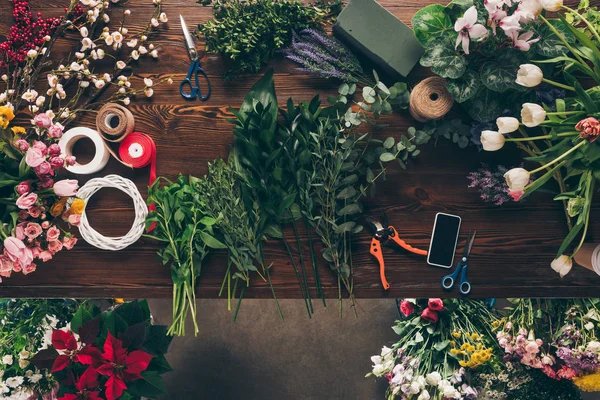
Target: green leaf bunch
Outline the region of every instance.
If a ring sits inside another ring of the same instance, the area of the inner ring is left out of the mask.
[[[342,4],[340,0],[329,3],[318,1],[314,4],[304,4],[297,0],[198,0],[202,5],[212,5],[214,13],[213,19],[203,24],[198,25],[198,34],[205,36],[207,52],[220,54],[230,61],[230,69],[224,76],[229,77],[235,77],[242,73],[256,73],[274,56],[276,51],[283,49],[290,44],[293,31],[299,31],[310,28],[318,28],[329,19],[340,12]]]

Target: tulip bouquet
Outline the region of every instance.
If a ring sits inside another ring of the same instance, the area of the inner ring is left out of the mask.
[[[165,357],[171,338],[166,335],[166,326],[152,325],[150,311],[145,300],[126,303],[102,312],[99,308],[91,304],[85,304],[79,307],[68,326],[60,329],[53,329],[51,333],[51,343],[46,350],[41,351],[30,361],[38,367],[50,369],[58,383],[58,400],[105,400],[153,398],[166,392],[161,375],[171,370]]]
[[[154,81],[145,78],[142,87],[134,88],[131,79],[133,67],[143,55],[158,58],[158,50],[147,39],[167,18],[161,9],[160,0],[154,0],[155,7],[150,19],[145,26],[129,31],[125,25],[131,14],[130,10],[117,8],[116,1],[72,0],[67,5],[64,15],[58,18],[45,18],[32,12],[28,0],[12,0],[14,23],[6,40],[0,44],[0,237],[0,279],[9,277],[16,272],[30,273],[36,270],[36,260],[47,261],[63,249],[71,249],[77,240],[60,225],[60,217],[71,225],[78,225],[84,206],[83,200],[74,198],[79,184],[73,180],[59,180],[58,176],[64,167],[75,163],[75,157],[63,156],[57,143],[67,125],[75,120],[81,113],[96,108],[105,102],[120,101],[127,105],[137,93],[152,97]],[[58,54],[51,58],[56,40],[71,40],[75,45],[70,54]],[[114,66],[106,73],[97,71],[96,67],[105,57],[114,59]],[[115,91],[100,102],[98,98],[111,86]],[[118,28],[111,30],[109,21],[119,15]]]
[[[491,312],[482,301],[427,299],[421,300],[405,299],[399,303],[400,319],[392,329],[401,337],[391,348],[383,347],[381,354],[372,357],[373,371],[366,376],[385,377],[389,383],[387,394],[388,399],[426,400],[431,399],[475,399],[479,395],[471,379],[473,371],[492,371],[494,343],[488,321],[493,318]]]
[[[525,160],[539,163],[539,167],[531,169],[515,168],[506,172],[504,176],[512,197],[517,201],[531,194],[553,178],[558,181],[560,192],[554,200],[562,201],[570,230],[559,249],[556,258],[550,265],[562,277],[570,271],[573,258],[584,242],[590,221],[590,211],[596,180],[600,178],[600,147],[596,141],[600,132],[600,123],[596,118],[600,113],[598,105],[600,89],[600,35],[596,22],[600,13],[583,2],[577,10],[562,6],[560,1],[545,2],[550,11],[565,10],[566,14],[559,14],[557,20],[551,21],[539,14],[539,19],[554,36],[567,50],[565,54],[549,59],[534,60],[530,63],[520,65],[516,73],[515,84],[528,88],[535,88],[543,83],[556,86],[567,93],[565,98],[548,99],[539,103],[526,102],[521,105],[520,120],[511,116],[501,117],[496,120],[497,130],[486,130],[481,133],[481,140],[484,150],[495,151],[503,147],[506,142],[514,142],[529,155]],[[545,71],[549,69],[562,71],[562,83],[545,78]],[[576,239],[576,244],[570,255],[563,254]],[[589,89],[584,89],[582,79],[593,83]],[[540,174],[536,179],[531,179],[532,174]],[[536,130],[534,134],[529,133],[528,129]]]

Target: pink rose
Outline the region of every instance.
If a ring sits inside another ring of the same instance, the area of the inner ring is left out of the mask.
[[[66,179],[56,182],[53,187],[55,194],[60,197],[68,197],[73,196],[77,193],[78,185],[78,180]]]
[[[35,169],[36,174],[41,176],[50,174],[53,172],[51,164],[46,161],[44,161],[38,165]]]
[[[421,314],[421,318],[426,321],[433,322],[431,323],[436,323],[438,320],[438,316],[437,312],[432,310],[428,308],[425,308]]]
[[[58,144],[54,143],[48,147],[48,154],[51,156],[58,156],[61,152],[60,147]]]
[[[65,159],[66,163],[70,166],[73,166],[76,162],[76,157],[74,156],[66,156]]]
[[[36,203],[38,197],[37,194],[33,193],[28,193],[30,194],[24,194],[19,197],[16,201],[16,205],[21,209],[25,210],[28,209]]]
[[[59,169],[64,167],[64,159],[60,157],[52,157],[50,160],[50,165],[55,169]]]
[[[38,257],[40,259],[44,262],[48,261],[48,260],[52,259],[53,254],[49,251],[47,250],[41,252]]]
[[[434,311],[440,311],[444,309],[444,307],[442,299],[438,298],[430,298],[428,301],[428,308],[429,308]]]
[[[17,185],[16,190],[19,195],[22,195],[30,192],[31,190],[31,180],[27,180],[22,182]]]
[[[54,183],[54,181],[51,177],[46,175],[40,178],[40,182],[37,186],[41,189],[47,189],[53,187]]]
[[[27,165],[33,168],[38,167],[41,163],[45,161],[45,157],[40,149],[32,147],[27,150],[27,152],[25,158]]]
[[[61,231],[60,233],[60,229],[53,225],[47,230],[46,235],[47,240],[50,241],[56,240],[59,238]]]
[[[9,237],[4,240],[4,247],[5,255],[9,257],[13,262],[19,262],[21,266],[31,264],[33,258],[32,254],[31,249],[26,246],[22,241],[14,237]]]
[[[40,113],[35,116],[33,120],[34,125],[35,125],[42,128],[48,128],[50,127],[52,123],[51,119],[48,115],[44,113]]]
[[[25,221],[24,220],[28,219],[29,215],[27,210],[20,210],[18,213],[19,220]]]
[[[68,221],[71,225],[78,226],[79,226],[81,218],[81,215],[77,214],[72,214],[68,216]]]
[[[410,302],[406,300],[402,300],[400,304],[400,310],[402,314],[406,317],[411,316],[414,311],[414,305]]]
[[[56,254],[57,252],[61,251],[63,247],[63,243],[61,241],[57,240],[53,240],[48,242],[48,249],[52,254]]]
[[[28,209],[28,214],[33,218],[39,218],[42,212],[42,207],[37,206],[33,206]]]
[[[42,228],[44,229],[48,229],[50,227],[50,223],[49,221],[45,221],[41,223]]]
[[[36,265],[32,263],[25,267],[23,267],[22,272],[24,275],[28,275],[30,273],[34,272],[36,269]]]
[[[29,148],[29,144],[26,140],[22,139],[19,139],[15,141],[14,144],[21,152],[24,152],[28,150]]]
[[[25,235],[30,239],[34,239],[38,237],[42,232],[43,230],[41,226],[37,223],[33,223],[29,222],[25,228]]]
[[[25,222],[17,225],[15,229],[15,237],[20,240],[24,240],[25,238],[25,228],[26,224]]]
[[[71,250],[77,242],[77,238],[71,236],[69,237],[64,236],[63,243],[64,247],[68,250]]]
[[[62,137],[64,127],[59,123],[55,123],[57,124],[52,124],[48,129],[48,136],[54,138],[58,138]]]
[[[41,255],[42,249],[39,247],[36,247],[32,248],[32,255],[34,259],[37,258],[39,258],[40,253]]]
[[[39,149],[41,151],[43,155],[47,155],[47,153],[48,149],[46,144],[40,141],[35,140],[32,147],[35,148]]]

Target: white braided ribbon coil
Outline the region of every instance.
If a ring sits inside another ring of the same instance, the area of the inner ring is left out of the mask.
[[[109,187],[118,189],[129,195],[133,199],[135,214],[135,220],[130,230],[125,236],[119,237],[107,237],[100,234],[90,226],[85,209],[82,214],[79,229],[80,234],[86,242],[95,247],[106,250],[116,251],[124,249],[134,243],[141,237],[144,232],[145,222],[148,212],[148,208],[138,189],[132,181],[121,176],[112,174],[104,177],[91,179],[78,190],[77,197],[83,199],[87,207],[88,200],[100,189]]]

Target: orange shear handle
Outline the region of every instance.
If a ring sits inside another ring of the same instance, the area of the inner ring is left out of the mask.
[[[393,236],[390,235],[391,239],[398,245],[406,250],[415,254],[426,256],[428,253],[427,251],[416,248],[411,246],[401,239],[399,237],[398,233],[394,227],[390,226],[389,229],[393,230]]]
[[[385,264],[383,255],[381,249],[381,244],[379,240],[374,237],[371,242],[370,253],[378,260],[380,268],[380,278],[384,289],[387,290],[391,287],[387,280],[385,276]]]

